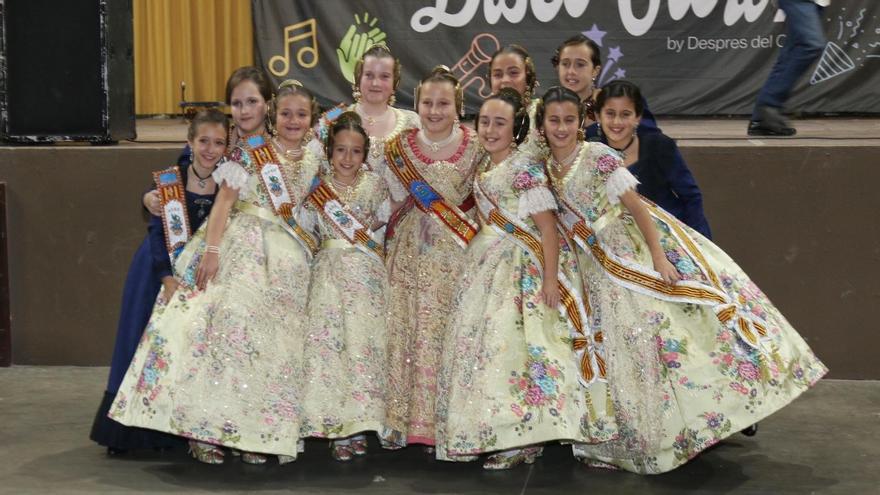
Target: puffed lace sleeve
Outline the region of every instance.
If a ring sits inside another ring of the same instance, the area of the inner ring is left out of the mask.
[[[391,200],[389,196],[389,188],[382,176],[376,174],[374,185],[371,195],[373,199],[372,202],[373,208],[373,220],[386,224],[391,216]]]
[[[391,169],[390,167],[395,165],[391,165],[383,169],[382,175],[390,193],[391,199],[397,202],[403,201],[408,194],[408,192],[398,178]]]
[[[558,208],[556,200],[548,186],[548,181],[543,167],[539,162],[523,165],[514,175],[513,188],[518,195],[518,205],[517,214],[519,218],[524,219],[533,214],[545,211],[556,211]]]
[[[295,220],[305,231],[317,236],[319,234],[317,226],[318,222],[318,214],[310,204],[304,204],[295,211]]]
[[[533,214],[545,211],[556,211],[558,207],[556,200],[551,191],[545,186],[533,188],[523,193],[519,198],[518,210],[517,214],[522,220]]]
[[[387,223],[390,218],[391,214],[391,204],[390,199],[386,198],[379,206],[376,212],[376,219],[383,224]]]
[[[620,202],[620,196],[630,190],[635,190],[639,182],[626,167],[619,167],[608,175],[605,186],[607,198],[610,204],[615,205]]]
[[[620,203],[620,196],[630,190],[634,190],[639,183],[624,165],[621,156],[607,146],[596,144],[594,155],[596,167],[600,178],[605,182],[606,194],[609,204],[616,205]]]
[[[315,156],[321,159],[326,159],[325,151],[324,146],[322,141],[316,137],[315,137],[306,144],[306,148],[312,152]]]
[[[217,184],[220,185],[225,182],[227,186],[240,191],[247,183],[249,177],[248,173],[241,164],[235,161],[227,160],[218,165],[212,176]]]

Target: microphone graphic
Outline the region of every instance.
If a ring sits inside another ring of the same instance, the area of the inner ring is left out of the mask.
[[[486,79],[478,70],[483,66],[490,62],[492,54],[500,49],[500,44],[498,39],[493,35],[489,33],[481,33],[474,37],[472,41],[470,50],[452,67],[451,72],[459,79],[462,89],[465,90],[473,84],[478,85],[477,92],[483,99],[491,95],[491,87],[489,83]]]

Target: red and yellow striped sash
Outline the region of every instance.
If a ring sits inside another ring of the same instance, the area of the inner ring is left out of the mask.
[[[573,350],[577,356],[582,380],[587,385],[597,378],[605,380],[606,375],[606,367],[604,359],[596,350],[596,345],[602,343],[602,334],[592,335],[585,319],[586,313],[583,300],[565,275],[561,271],[558,275],[559,282],[560,302],[564,314],[574,332],[571,336]],[[542,274],[545,268],[545,261],[542,244],[536,235],[529,231],[527,226],[517,221],[514,216],[507,214],[484,193],[476,180],[474,189],[480,216],[484,224],[493,228],[500,234],[512,237],[535,261]]]
[[[416,207],[426,213],[431,215],[452,233],[457,243],[464,249],[477,233],[478,227],[457,207],[449,203],[440,193],[435,190],[418,170],[406,153],[404,142],[408,133],[404,131],[386,144],[386,157],[388,166],[411,196]],[[415,129],[407,132],[417,132]]]
[[[384,259],[384,248],[372,238],[372,232],[367,224],[352,213],[341,200],[334,190],[318,177],[308,198],[324,218],[333,226],[334,230],[355,247],[369,254],[377,256],[380,260]]]

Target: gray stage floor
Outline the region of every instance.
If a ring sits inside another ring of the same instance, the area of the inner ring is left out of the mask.
[[[305,453],[293,465],[248,466],[234,459],[221,466],[204,465],[186,456],[182,449],[163,453],[148,451],[109,459],[102,448],[89,442],[88,433],[103,390],[108,368],[44,367],[0,368],[0,494],[90,493],[247,493],[270,494],[345,493],[408,494],[412,493],[603,494],[880,494],[880,382],[826,380],[776,415],[761,423],[758,436],[750,438],[737,434],[678,470],[661,476],[645,476],[586,468],[572,460],[569,449],[553,445],[536,464],[504,472],[483,472],[478,464],[451,464],[434,461],[417,448],[385,453],[371,444],[371,455],[344,465],[331,460],[325,442],[309,441]]]

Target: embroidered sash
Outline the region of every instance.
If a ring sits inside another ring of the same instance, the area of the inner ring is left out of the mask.
[[[160,199],[161,216],[167,251],[172,262],[176,259],[191,236],[191,228],[189,224],[186,205],[185,191],[179,169],[176,165],[164,170],[153,172],[153,176]]]
[[[308,198],[326,220],[333,226],[334,230],[350,243],[350,245],[375,258],[381,263],[384,259],[384,248],[374,240],[373,233],[367,224],[356,217],[343,203],[334,190],[330,187],[320,178],[315,178],[311,191]]]
[[[288,232],[301,242],[311,256],[318,248],[317,240],[297,223],[295,219],[295,211],[298,207],[291,194],[288,180],[285,175],[273,146],[260,135],[255,135],[244,138],[249,156],[264,191],[270,199],[274,213],[282,220],[282,224]]]
[[[735,331],[749,346],[767,351],[764,344],[767,339],[766,322],[746,310],[723,289],[717,276],[687,232],[666,212],[647,200],[643,201],[651,216],[669,226],[670,232],[708,281],[682,280],[673,285],[665,283],[659,273],[654,270],[621,258],[613,253],[605,250],[598,240],[596,233],[581,214],[564,199],[559,197],[560,210],[559,223],[566,235],[570,238],[584,251],[591,254],[613,281],[631,290],[666,301],[711,306],[719,320],[731,330]],[[608,223],[601,218],[592,225]]]
[[[569,322],[573,351],[579,365],[579,381],[586,386],[598,379],[605,381],[606,373],[606,364],[599,348],[604,339],[600,332],[593,335],[588,325],[586,309],[582,297],[565,275],[561,271],[558,275],[561,300],[559,309]],[[533,233],[528,226],[514,215],[503,210],[481,189],[479,178],[474,183],[474,194],[479,214],[484,224],[491,228],[500,235],[510,238],[534,260],[542,278],[545,262],[539,234]]]
[[[478,231],[478,226],[468,219],[461,209],[451,204],[439,193],[434,189],[417,169],[405,152],[404,140],[406,133],[401,133],[386,144],[386,158],[391,170],[409,193],[415,206],[447,228],[459,246],[465,248]],[[467,199],[461,206],[469,204]]]

